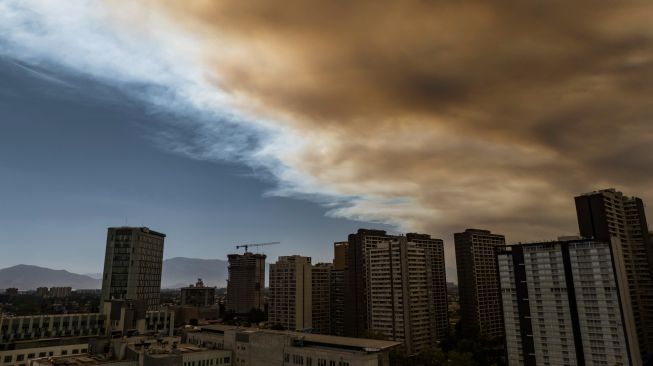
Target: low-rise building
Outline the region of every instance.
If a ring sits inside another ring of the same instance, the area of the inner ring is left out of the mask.
[[[107,352],[71,355],[65,356],[50,356],[31,360],[30,366],[74,366],[81,365],[134,366],[227,366],[232,364],[232,352],[227,350],[209,349],[190,344],[181,344],[179,338],[170,338],[158,339],[137,337],[109,341],[112,345]]]
[[[23,341],[62,337],[75,337],[104,335],[106,330],[105,315],[98,313],[87,313],[85,314],[64,314],[42,315],[20,316],[13,317],[0,315],[0,350],[2,349],[2,345],[17,341]]]
[[[72,288],[70,287],[51,287],[49,291],[49,296],[55,298],[66,298],[71,296],[72,292]]]
[[[276,366],[295,365],[318,366],[390,366],[389,355],[390,350],[402,344],[398,342],[358,338],[341,337],[289,331],[279,331],[221,325],[202,326],[186,334],[186,342],[206,347],[228,350],[233,351],[233,364],[241,366]]]
[[[189,287],[185,287],[181,289],[181,306],[191,306],[204,307],[213,305],[215,302],[216,287],[208,287],[204,285],[202,279],[198,279],[195,285],[190,285]]]
[[[62,338],[22,341],[0,344],[0,365],[5,366],[24,366],[29,365],[32,360],[45,357],[52,357],[83,354],[87,352],[89,343],[94,337],[69,337]]]
[[[0,366],[27,366],[31,360],[44,357],[53,357],[75,355],[86,353],[90,343],[99,338],[104,338],[111,335],[119,337],[137,334],[147,334],[159,336],[172,336],[174,329],[174,312],[166,310],[146,311],[144,305],[139,307],[127,301],[121,300],[114,300],[105,304],[108,310],[102,313],[40,315],[12,317],[0,315]]]

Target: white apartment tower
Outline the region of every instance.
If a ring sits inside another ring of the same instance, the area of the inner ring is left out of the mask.
[[[628,288],[632,302],[632,312],[635,320],[640,349],[642,353],[642,359],[648,363],[653,363],[653,240],[649,234],[643,201],[639,198],[627,196],[614,189],[606,189],[581,195],[575,198],[580,236],[605,241],[618,240],[620,250],[623,254],[624,262],[627,273]]]
[[[269,277],[270,285],[270,296],[268,312],[268,322],[272,325],[279,325],[288,330],[303,330],[312,328],[312,274],[311,257],[295,256],[281,256],[276,263],[270,265]]]
[[[498,254],[498,264],[508,360],[509,365],[576,365],[641,365],[634,320],[631,313],[623,259],[617,245],[591,239],[575,240],[513,245]]]

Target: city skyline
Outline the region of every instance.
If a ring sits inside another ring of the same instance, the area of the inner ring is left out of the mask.
[[[0,127],[0,229],[3,233],[1,268],[23,263],[93,274],[102,266],[103,231],[109,226],[144,225],[169,234],[166,257],[225,258],[239,242],[282,241],[285,246],[265,250],[271,258],[294,253],[287,248],[301,248],[301,253],[323,262],[331,259],[331,244],[359,228],[380,229],[393,233],[423,232],[445,241],[448,279],[456,278],[452,234],[471,226],[505,234],[508,243],[544,240],[579,232],[574,224],[574,204],[568,197],[608,187],[637,194],[646,202],[653,202],[650,144],[652,133],[648,101],[651,52],[648,15],[652,5],[642,1],[615,5],[559,4],[532,8],[509,1],[502,6],[473,1],[465,5],[418,2],[338,5],[302,3],[273,8],[258,0],[247,6],[231,1],[212,6],[207,3],[69,1],[58,3],[7,0],[0,4]]]

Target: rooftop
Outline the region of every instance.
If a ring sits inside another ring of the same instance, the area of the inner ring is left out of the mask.
[[[84,354],[84,355],[65,356],[44,358],[35,360],[33,364],[37,366],[66,366],[89,365],[100,365],[107,364],[115,362],[125,362],[123,361],[113,361],[106,358],[102,356],[93,356]]]
[[[286,331],[280,331],[265,329],[231,326],[219,324],[204,326],[199,328],[204,331],[223,333],[229,330],[234,330],[253,333],[256,332],[271,334],[284,335],[294,338],[300,339],[305,342],[315,345],[348,348],[357,348],[363,351],[371,352],[374,351],[379,351],[395,347],[401,345],[400,342],[380,340],[359,338],[344,337],[300,332]]]

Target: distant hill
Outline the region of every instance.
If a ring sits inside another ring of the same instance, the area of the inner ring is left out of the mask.
[[[201,278],[206,286],[226,287],[226,282],[228,275],[228,263],[226,260],[210,259],[197,259],[193,258],[175,257],[177,258],[166,259],[163,264],[162,283],[162,288],[178,288],[187,286],[196,282],[198,278]]]
[[[0,289],[15,287],[24,290],[36,289],[38,287],[69,286],[75,289],[96,289],[101,288],[101,274],[92,273],[83,275],[69,272],[65,270],[55,270],[37,266],[22,264],[0,270]],[[178,288],[187,286],[196,282],[198,278],[202,278],[205,285],[210,286],[226,287],[226,280],[228,276],[228,262],[224,260],[212,259],[200,259],[178,257],[163,260],[162,288]]]
[[[42,286],[52,287],[53,286],[69,286],[75,289],[95,289],[101,287],[101,281],[88,276],[72,273],[65,270],[55,270],[47,268],[30,265],[21,264],[16,266],[0,269],[0,287],[2,289],[15,287],[24,290],[35,289]]]

